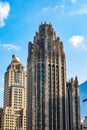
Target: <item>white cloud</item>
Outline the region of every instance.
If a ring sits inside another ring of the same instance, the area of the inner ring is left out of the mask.
[[[14,50],[18,51],[20,48],[21,47],[11,44],[1,44],[0,47],[1,48],[9,50]]]
[[[1,2],[0,0],[0,27],[3,27],[5,24],[5,19],[7,19],[9,15],[10,10],[10,6],[8,2]]]
[[[77,1],[78,0],[71,0],[72,4],[75,4]]]
[[[55,11],[60,7],[57,5],[52,8],[50,9],[54,11]]]
[[[64,7],[65,9],[65,5],[64,5],[59,6],[63,9]]]
[[[48,13],[51,9],[51,7],[45,7],[43,8],[42,9],[42,13],[44,14]]]
[[[83,14],[87,14],[87,5],[83,5],[80,9],[70,12],[71,15],[78,14],[82,15]]]
[[[58,9],[61,10],[59,9],[64,9],[66,7],[63,5],[58,6],[60,5],[58,5],[56,5],[52,7],[46,7],[42,8],[42,14],[51,13],[57,11]]]
[[[77,36],[72,36],[69,40],[70,43],[76,48],[80,48],[84,50],[87,50],[87,47],[85,43],[85,38],[83,36],[75,35]]]
[[[78,47],[80,45],[84,42],[84,37],[82,36],[72,36],[69,41],[71,42],[71,43],[74,47]]]

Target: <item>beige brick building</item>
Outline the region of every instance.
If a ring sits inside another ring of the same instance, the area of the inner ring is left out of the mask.
[[[4,81],[4,106],[3,113],[2,126],[2,130],[26,130],[26,71],[24,70],[24,66],[20,63],[19,59],[14,55],[13,54],[11,64],[9,65],[5,74]]]

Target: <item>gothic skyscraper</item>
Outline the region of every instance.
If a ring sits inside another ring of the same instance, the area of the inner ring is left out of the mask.
[[[27,130],[68,130],[67,121],[67,110],[66,85],[66,63],[65,54],[63,48],[63,43],[61,42],[59,37],[56,37],[56,34],[54,30],[53,29],[51,24],[48,24],[44,23],[46,24],[42,24],[39,26],[39,30],[36,34],[34,38],[34,43],[29,42],[28,52],[27,67],[27,76],[28,80],[27,85],[28,83],[27,90],[27,114],[28,112],[27,119]]]

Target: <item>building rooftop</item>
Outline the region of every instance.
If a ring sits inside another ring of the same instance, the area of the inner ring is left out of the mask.
[[[13,55],[12,56],[12,62],[20,62],[19,58],[17,56]]]

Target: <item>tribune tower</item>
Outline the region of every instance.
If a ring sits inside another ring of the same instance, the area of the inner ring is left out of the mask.
[[[67,127],[67,112],[66,89],[66,63],[65,54],[63,48],[63,43],[61,42],[59,37],[56,37],[56,34],[54,30],[53,29],[51,24],[48,24],[44,23],[46,24],[42,24],[39,26],[39,30],[36,34],[34,38],[34,43],[29,42],[28,52],[27,67],[27,76],[28,80],[27,85],[28,83],[27,94],[27,110],[28,114],[27,121],[28,121],[27,126],[27,130],[68,130]]]

